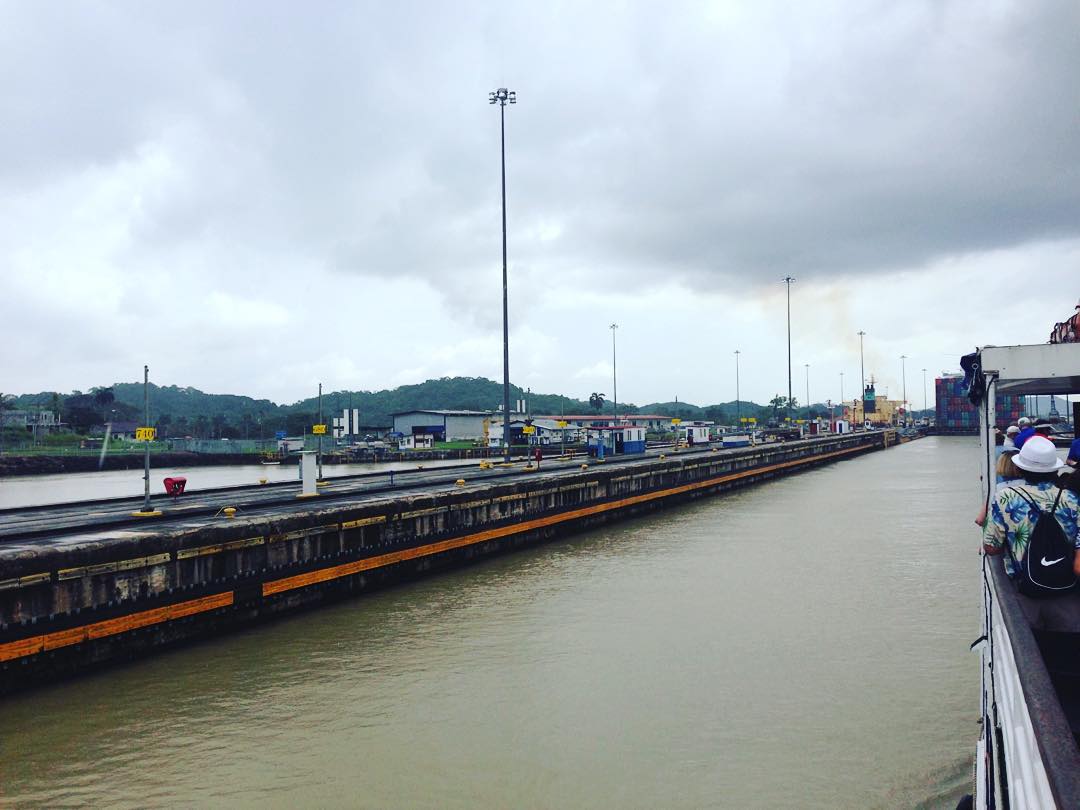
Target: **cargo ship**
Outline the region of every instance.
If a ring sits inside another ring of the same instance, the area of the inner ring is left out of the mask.
[[[1014,585],[1003,568],[1003,555],[982,555],[982,635],[972,646],[981,656],[981,730],[976,746],[973,795],[966,798],[967,805],[981,809],[1080,808],[1080,634],[1053,632],[1031,628],[1022,611]],[[966,387],[978,419],[982,498],[987,505],[996,485],[994,428],[1012,420],[1012,414],[999,413],[996,403],[1028,395],[1066,395],[1080,392],[1080,343],[986,347],[964,359],[969,372]]]
[[[969,398],[965,374],[944,373],[935,380],[935,432],[942,434],[957,435],[977,435],[979,426],[979,414]],[[1004,425],[1015,424],[1019,418],[1025,415],[1024,398],[1018,395],[998,394],[995,399],[995,408],[998,423]]]

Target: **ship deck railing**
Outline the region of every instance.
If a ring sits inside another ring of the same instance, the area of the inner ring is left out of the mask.
[[[1003,555],[984,556],[984,570],[988,594],[996,608],[990,614],[999,616],[1006,632],[1017,679],[1020,685],[1034,737],[1050,789],[1058,806],[1063,808],[1080,807],[1080,746],[1077,741],[1080,730],[1080,633],[1064,633],[1032,629],[1019,603],[1015,586],[1004,569]],[[1003,669],[1004,656],[994,654],[993,659]],[[990,645],[994,643],[994,628],[990,626],[988,635]],[[1013,784],[1021,774],[1008,774],[1008,782]],[[997,671],[996,676],[1005,677],[1009,673]],[[995,688],[995,700],[1002,700]]]

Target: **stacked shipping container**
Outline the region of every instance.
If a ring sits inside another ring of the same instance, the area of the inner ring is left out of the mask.
[[[979,415],[968,398],[963,375],[945,375],[935,380],[936,403],[936,432],[949,433],[978,434]],[[1023,397],[1008,395],[998,395],[995,402],[997,426],[1003,429],[1024,415]]]

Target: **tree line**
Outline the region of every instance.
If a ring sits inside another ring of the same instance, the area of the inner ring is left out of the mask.
[[[151,421],[162,437],[188,436],[211,439],[270,439],[280,430],[291,436],[310,431],[310,426],[318,421],[318,401],[316,395],[286,406],[241,395],[206,393],[192,387],[149,385]],[[502,402],[502,384],[485,378],[448,377],[381,391],[341,391],[324,394],[322,401],[323,422],[328,424],[345,409],[359,409],[361,426],[389,427],[394,412],[421,409],[497,411]],[[108,423],[143,422],[143,387],[141,383],[120,383],[67,394],[48,392],[18,396],[0,395],[0,407],[52,411],[75,433],[86,435]],[[676,401],[645,404],[618,403],[619,416],[640,413],[661,414],[686,420],[701,419],[722,423],[734,423],[738,416],[756,418],[760,424],[781,419],[789,412],[788,398],[778,395],[765,406],[746,401],[701,406]],[[587,400],[551,394],[540,394],[511,385],[511,406],[524,399],[530,413],[547,415],[612,414],[615,406],[603,392],[593,392]],[[794,397],[789,408],[794,419],[828,415],[824,405],[801,407]]]

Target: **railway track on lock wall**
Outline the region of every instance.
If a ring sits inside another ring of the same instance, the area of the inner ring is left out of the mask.
[[[426,469],[367,473],[328,478],[315,499],[298,499],[299,481],[289,481],[196,490],[174,499],[161,493],[153,496],[152,506],[162,514],[155,517],[134,516],[143,506],[143,496],[77,501],[57,504],[0,509],[0,544],[58,536],[132,528],[147,529],[188,519],[213,517],[228,507],[236,508],[240,515],[249,517],[272,513],[279,514],[350,500],[372,500],[400,494],[415,494],[450,486],[462,478],[470,484],[511,480],[523,477],[577,471],[583,463],[594,464],[595,460],[578,456],[570,459],[544,458],[540,470],[527,468],[524,458],[505,466],[481,469],[474,463]],[[604,463],[604,468],[655,459],[668,448],[652,448],[644,454],[609,457]],[[712,453],[712,447],[680,450],[678,459]]]

